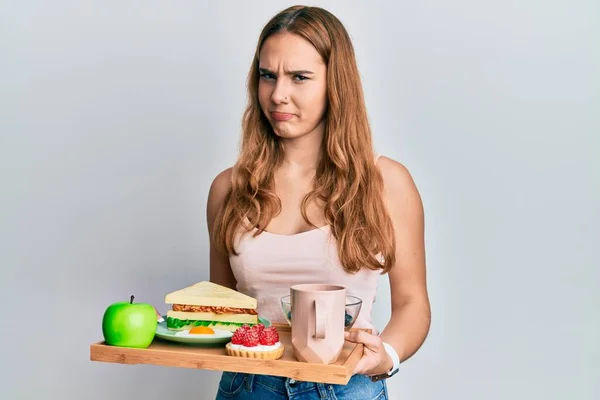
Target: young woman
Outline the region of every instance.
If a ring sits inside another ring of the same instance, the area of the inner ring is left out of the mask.
[[[267,23],[260,36],[248,78],[249,104],[244,114],[241,152],[235,165],[219,174],[212,183],[208,197],[207,218],[210,237],[210,280],[257,298],[259,314],[274,322],[284,322],[279,299],[288,294],[290,285],[305,283],[342,283],[350,294],[361,298],[364,304],[354,327],[373,328],[373,335],[363,332],[347,334],[346,340],[365,344],[364,354],[347,385],[327,385],[272,376],[224,372],[220,381],[217,398],[254,399],[388,399],[385,378],[397,371],[399,363],[411,357],[422,345],[430,327],[430,310],[426,282],[423,211],[420,196],[407,169],[397,161],[375,154],[353,47],[347,31],[336,17],[322,8],[295,6],[284,10]],[[379,274],[389,275],[392,314],[384,330],[379,333],[371,323],[371,311],[376,293]]]

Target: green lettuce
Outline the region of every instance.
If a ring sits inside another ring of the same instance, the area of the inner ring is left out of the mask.
[[[226,322],[218,321],[196,320],[184,320],[171,317],[167,317],[167,328],[177,329],[181,328],[185,326],[202,326],[209,327],[218,325],[223,326],[231,326],[240,327],[244,325],[243,323]],[[251,326],[254,324],[246,324]]]

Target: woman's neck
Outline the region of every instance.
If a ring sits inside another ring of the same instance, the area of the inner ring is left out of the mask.
[[[284,158],[282,168],[289,170],[310,172],[316,170],[323,152],[322,143],[324,134],[318,131],[314,131],[300,137],[292,139],[283,139]]]

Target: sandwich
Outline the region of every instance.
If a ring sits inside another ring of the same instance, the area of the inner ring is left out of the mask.
[[[215,329],[227,330],[232,332],[245,325],[252,326],[258,324],[257,301],[256,299],[226,287],[207,281],[203,281],[187,287],[165,295],[165,303],[173,305],[167,313],[167,329],[175,331],[187,330],[199,326],[203,326]]]

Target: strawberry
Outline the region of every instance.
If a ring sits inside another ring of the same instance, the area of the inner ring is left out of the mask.
[[[269,328],[264,328],[263,332],[261,333],[259,343],[262,345],[275,345],[279,340],[279,335],[275,327],[267,327]]]
[[[259,345],[259,335],[257,331],[251,329],[247,331],[242,339],[242,345],[246,347],[253,347]]]
[[[236,344],[240,345],[243,344],[243,340],[246,335],[246,331],[242,328],[237,328],[232,337],[231,342],[232,344]]]

